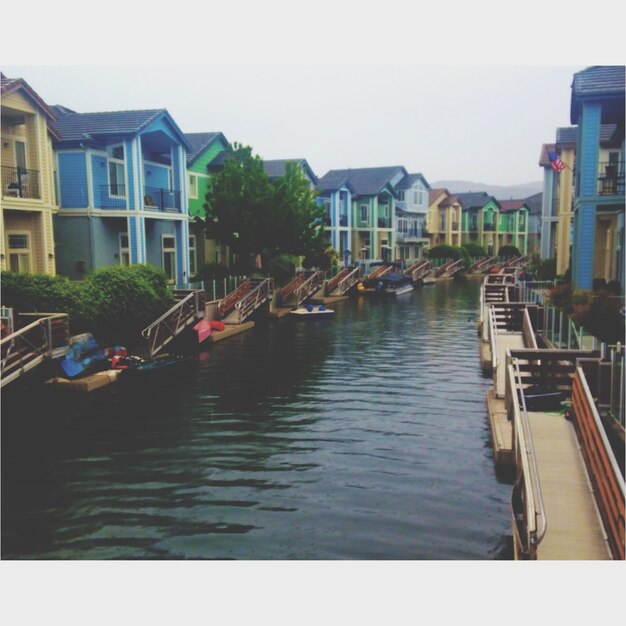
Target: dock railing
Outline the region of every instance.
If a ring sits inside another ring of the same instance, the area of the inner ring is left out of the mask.
[[[259,306],[271,298],[273,290],[272,287],[273,279],[261,279],[257,280],[251,279],[251,290],[241,299],[235,304],[235,308],[238,313],[237,319],[237,323],[241,323],[247,319]]]
[[[535,560],[537,556],[537,547],[545,535],[547,528],[547,522],[533,442],[523,390],[521,377],[517,360],[513,359],[507,368],[507,399],[509,399],[508,411],[513,427],[513,443],[516,473],[511,502],[513,524],[514,546],[516,558]]]
[[[181,299],[161,316],[142,331],[142,336],[147,340],[149,356],[152,357],[186,328],[204,316],[204,308],[205,300],[204,291],[195,290],[190,292],[179,291],[174,293]]]
[[[31,370],[58,353],[61,354],[68,344],[69,338],[69,320],[67,314],[57,313],[37,313],[35,314],[21,314],[20,318],[36,317],[36,319],[22,328],[3,338],[0,343],[0,387],[5,387],[26,372]]]
[[[572,388],[572,410],[576,432],[586,466],[594,491],[597,503],[613,558],[621,560],[625,560],[625,499],[624,480],[613,453],[582,367],[577,365]]]

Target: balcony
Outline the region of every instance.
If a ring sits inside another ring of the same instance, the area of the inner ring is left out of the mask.
[[[144,190],[143,203],[145,210],[161,211],[168,212],[181,212],[181,192],[162,188],[145,186]]]
[[[608,195],[610,196],[619,195],[623,196],[625,192],[624,185],[624,162],[615,162],[611,163],[601,162],[599,168],[597,191],[598,195],[604,196]]]
[[[39,199],[41,198],[39,182],[39,171],[17,167],[2,166],[2,195],[6,197]]]
[[[378,220],[377,225],[378,223],[378,228],[387,228],[387,229],[392,227],[391,222],[391,218],[380,218],[379,216]]]
[[[483,227],[483,231],[487,232],[491,231],[492,232],[496,230],[495,225],[494,223],[485,223]]]
[[[452,222],[452,231],[458,231],[459,227],[459,223],[458,221],[456,222]]]

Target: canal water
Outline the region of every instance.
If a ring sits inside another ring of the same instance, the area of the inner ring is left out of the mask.
[[[285,319],[260,322],[256,328],[201,351],[186,379],[148,390],[124,392],[114,386],[83,396],[53,396],[39,388],[2,404],[2,558],[7,559],[388,559],[482,560],[510,558],[510,485],[495,476],[484,397],[491,383],[481,375],[476,324],[480,282],[470,279],[424,287],[394,299],[360,297],[337,305],[334,319],[310,320]]]

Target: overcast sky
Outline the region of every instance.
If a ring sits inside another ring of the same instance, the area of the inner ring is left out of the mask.
[[[336,168],[403,165],[411,172],[422,172],[428,180],[460,179],[491,184],[515,184],[540,180],[543,174],[537,163],[542,143],[553,141],[557,127],[569,125],[570,88],[573,74],[583,67],[511,67],[405,67],[294,66],[254,67],[185,66],[167,69],[145,66],[3,66],[5,75],[23,77],[47,103],[64,105],[79,112],[136,109],[167,108],[183,132],[222,131],[229,140],[251,145],[256,153],[266,159],[305,157],[319,176]]]

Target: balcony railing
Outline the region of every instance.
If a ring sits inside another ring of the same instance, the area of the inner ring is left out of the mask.
[[[163,188],[151,187],[144,187],[143,208],[146,210],[150,210],[172,212],[181,212],[181,195],[180,191],[168,190]]]
[[[378,228],[391,228],[391,218],[378,218]]]
[[[493,223],[485,223],[483,227],[483,230],[486,231],[495,231],[495,224]]]
[[[456,222],[452,222],[452,229],[453,231],[457,231],[459,229],[459,225],[458,221]]]
[[[39,171],[17,167],[2,166],[2,192],[3,196],[8,197],[40,199]]]
[[[622,162],[618,163],[611,163],[599,162],[598,179],[598,187],[597,189],[598,195],[624,195],[625,191],[624,184],[624,165]]]

